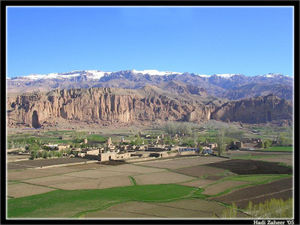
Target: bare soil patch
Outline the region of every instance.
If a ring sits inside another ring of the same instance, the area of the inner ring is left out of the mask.
[[[269,156],[267,155],[271,156],[278,155],[278,156],[283,155],[287,155],[287,154],[291,155],[293,154],[279,152],[273,151],[275,152],[260,152],[252,151],[248,151],[238,150],[240,151],[234,150],[230,150],[226,152],[228,155],[233,156],[251,155],[254,156]]]
[[[14,171],[8,170],[8,180],[23,180],[41,177],[58,175],[60,174],[64,174],[74,172],[82,169],[74,167],[54,167],[52,168],[31,169],[25,169],[18,171]]]
[[[101,171],[112,171],[126,173],[132,173],[139,174],[148,173],[161,172],[166,171],[163,169],[155,168],[140,166],[132,164],[123,164],[125,165],[113,166],[105,166],[101,168]]]
[[[104,167],[104,165],[102,165],[97,162],[93,163],[91,163],[72,165],[67,165],[64,167],[69,168],[79,170],[96,169]]]
[[[209,218],[215,216],[222,216],[222,212],[225,208],[225,207],[215,202],[203,200],[195,199],[197,200],[180,200],[171,202],[163,203],[156,203],[134,202],[120,203],[122,204],[115,205],[107,209],[96,212],[89,213],[85,215],[85,217],[104,218],[158,218]],[[239,217],[245,217],[245,214],[239,213],[238,214]]]
[[[87,218],[143,218],[158,217],[146,212],[149,210],[155,207],[156,206],[150,203],[138,202],[125,202],[127,203],[123,203],[115,205],[106,209],[93,212],[85,214],[86,219]]]
[[[126,212],[118,211],[114,209],[105,209],[107,210],[103,210],[89,213],[84,216],[84,217],[89,218],[113,218],[111,219],[118,218],[145,218],[156,217],[149,214],[142,214],[138,213]]]
[[[271,162],[274,162],[283,163],[287,165],[292,166],[293,164],[293,158],[289,155],[287,156],[282,156],[266,158],[256,159],[259,160]]]
[[[54,159],[46,159],[30,160],[14,162],[9,162],[8,165],[8,169],[21,169],[41,167],[57,165],[64,164],[74,163],[85,162],[89,160],[82,158],[56,158]]]
[[[206,186],[214,182],[215,182],[215,180],[201,179],[197,180],[196,180],[184,183],[181,183],[181,185],[189,186],[194,187],[201,187],[201,188]]]
[[[231,188],[247,184],[249,182],[237,181],[224,181],[222,182],[208,186],[203,193],[204,194],[211,195],[215,195],[224,191]]]
[[[7,188],[7,192],[8,196],[11,196],[16,198],[21,197],[27,196],[44,193],[55,190],[56,189],[45,187],[44,187],[33,185],[22,183],[17,183],[13,184],[8,184]]]
[[[99,164],[104,165],[109,165],[113,166],[125,164],[127,163],[123,160],[111,160],[113,161],[109,161],[99,162]]]
[[[68,174],[69,178],[70,177],[87,178],[96,179],[107,177],[118,176],[124,175],[127,176],[132,175],[137,173],[124,172],[114,171],[113,171],[101,169],[96,169],[94,170],[88,170],[75,172],[69,173]]]
[[[235,191],[226,195],[218,197],[212,198],[212,199],[216,200],[230,204],[234,202],[240,207],[242,207],[242,208],[247,206],[249,201],[252,201],[258,203],[274,197],[275,196],[278,198],[282,198],[285,200],[290,197],[292,197],[292,188],[293,190],[292,178],[284,178],[286,179],[281,179],[270,183],[258,185],[253,187],[250,187]]]
[[[173,207],[181,209],[192,210],[199,212],[199,214],[203,214],[204,215],[200,217],[204,217],[205,212],[206,213],[208,214],[210,218],[215,216],[220,217],[222,217],[222,213],[225,208],[223,205],[216,203],[218,202],[204,200],[200,199],[183,199],[185,200],[180,200],[171,202],[161,203],[155,203],[158,205],[162,205],[170,207]],[[243,213],[238,212],[238,217],[247,217],[247,215]]]
[[[98,189],[109,188],[123,186],[131,186],[132,184],[128,176],[115,176],[113,177],[106,177],[98,180],[98,184],[97,187]]]
[[[57,188],[67,190],[90,189],[98,189],[114,187],[121,186],[128,186],[132,185],[130,180],[128,176],[127,175],[117,176],[111,176],[111,172],[110,174],[105,173],[106,176],[101,175],[103,176],[93,178],[86,176],[79,177],[71,176],[68,174],[61,175],[57,176],[52,176],[40,178],[26,180],[26,182],[33,184],[42,185],[49,187]],[[91,171],[85,171],[83,172],[91,173],[96,172],[93,170],[89,170]]]
[[[29,156],[30,155],[16,155],[8,154],[5,156],[7,156],[6,160],[8,161],[6,162],[13,162],[21,160],[28,160]]]
[[[22,180],[34,178],[42,177],[50,175],[51,174],[46,171],[42,170],[29,169],[25,169],[27,170],[17,171],[12,171],[8,170],[7,173],[7,179],[10,180]]]
[[[56,183],[52,182],[54,183],[49,184],[49,186],[61,189],[68,190],[72,190],[89,189],[97,189],[99,181],[96,179],[94,180],[90,179],[78,178],[73,180],[67,179],[67,181],[65,182],[61,181]]]
[[[260,196],[255,198],[252,198],[250,199],[253,204],[259,204],[261,202],[265,202],[265,201],[273,198],[277,199],[281,199],[286,200],[290,198],[292,198],[293,194],[293,190],[291,189],[287,190],[284,190],[277,193],[272,193],[264,196]],[[249,199],[245,200],[242,200],[238,202],[237,203],[238,206],[242,208],[247,208],[247,207],[249,203]]]
[[[212,179],[209,180],[216,180],[221,178],[225,176],[221,176],[220,174],[222,174],[226,171],[224,169],[214,168],[216,167],[204,166],[194,166],[190,167],[182,168],[174,170],[175,171],[189,176],[198,177],[211,176]],[[216,178],[216,175],[220,175],[218,176]]]
[[[132,184],[129,178],[125,176],[116,176],[112,177],[107,177],[99,179],[84,179],[80,178],[75,181],[77,182],[70,181],[61,183],[53,184],[50,186],[54,187],[67,190],[91,189],[99,189],[115,187],[124,186],[128,186],[132,185]]]
[[[64,175],[51,176],[47,177],[38,178],[26,180],[26,182],[33,184],[48,186],[53,187],[57,187],[58,184],[73,183],[75,184],[76,183],[80,181],[84,181],[93,180],[91,179],[84,178],[78,177],[74,177],[68,176],[64,174]]]
[[[256,160],[249,160],[231,159],[233,160],[228,160],[226,161],[207,164],[207,166],[215,167],[224,169],[232,171],[233,173],[240,174],[292,174],[292,168],[286,167],[287,166],[282,166],[277,163],[273,162],[267,162]]]
[[[197,157],[190,157],[178,158],[162,160],[159,160],[144,162],[135,163],[135,164],[140,165],[150,166],[154,167],[172,169],[176,169],[180,168],[193,166],[198,165],[203,165],[208,163],[219,162],[227,160],[229,160],[225,158],[221,158],[212,156],[205,157],[199,156],[195,156]]]
[[[143,184],[160,184],[177,183],[186,181],[191,180],[194,178],[192,177],[176,173],[165,171],[167,172],[161,172],[146,174],[138,175],[134,176],[135,179],[137,183],[138,184],[142,185]]]

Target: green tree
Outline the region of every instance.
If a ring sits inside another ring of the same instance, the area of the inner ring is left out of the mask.
[[[238,209],[235,203],[234,203],[230,206],[229,206],[224,210],[223,210],[222,214],[222,218],[236,218],[237,216]]]
[[[203,150],[203,148],[199,143],[198,145],[199,152],[200,154]]]
[[[226,132],[222,129],[218,131],[218,134],[216,140],[217,138],[216,142],[217,140],[217,146],[218,156],[221,156],[225,150],[226,147],[224,139],[225,133]]]
[[[292,140],[286,137],[284,133],[280,133],[277,138],[278,142],[278,145],[283,146],[291,145],[292,144]]]
[[[51,158],[55,157],[54,156],[54,152],[52,151],[51,151],[48,153],[48,157]]]
[[[176,133],[176,128],[174,122],[170,122],[166,123],[164,127],[163,126],[164,131],[170,135],[175,135]]]
[[[30,159],[33,160],[37,158],[37,151],[34,150],[30,152]]]
[[[192,138],[184,138],[182,142],[182,144],[183,146],[194,147],[195,145],[194,139]]]
[[[41,158],[42,157],[42,153],[43,152],[39,151],[37,153],[37,158]]]
[[[268,148],[271,147],[272,142],[270,142],[272,141],[268,139],[264,141],[264,148]]]
[[[40,149],[40,146],[38,144],[34,143],[27,146],[29,147],[27,149],[30,151],[36,151]]]
[[[42,154],[42,156],[45,160],[48,156],[48,152],[47,151],[43,151]]]

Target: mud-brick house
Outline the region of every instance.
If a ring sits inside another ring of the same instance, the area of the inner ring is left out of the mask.
[[[106,152],[104,153],[100,153],[99,156],[99,161],[103,162],[103,161],[120,160],[129,159],[131,157],[131,153],[126,152],[124,153],[110,152]]]

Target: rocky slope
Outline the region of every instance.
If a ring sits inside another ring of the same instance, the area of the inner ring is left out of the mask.
[[[201,99],[201,95],[205,95],[204,90],[186,87],[181,88],[178,84],[174,84],[170,87],[176,88],[183,92],[186,97],[182,98],[178,95],[170,94],[154,86],[147,86],[142,89],[136,90],[127,89],[107,88],[74,89],[54,90],[47,93],[30,93],[7,98],[7,104],[8,126],[12,127],[25,126],[38,128],[42,126],[46,127],[55,125],[59,122],[66,122],[68,123],[77,122],[105,124],[128,123],[146,121],[182,121],[197,122],[206,121],[211,119],[222,120],[239,121],[247,123],[260,123],[277,120],[292,120],[292,106],[290,102],[278,98],[274,96],[260,97],[253,99],[229,102],[225,103],[221,100],[214,99],[208,102],[204,102],[196,99]]]
[[[286,124],[286,123],[291,124],[293,117],[293,106],[291,102],[277,97],[273,95],[266,96],[262,96],[238,101],[232,101],[224,104],[216,109],[212,114],[212,119],[226,121],[240,121],[246,123],[264,123],[274,121],[280,121]]]
[[[134,70],[125,70],[114,72],[106,72],[94,70],[87,70],[85,71],[76,71],[65,73],[55,73],[43,75],[35,75],[23,76],[7,79],[7,91],[10,93],[30,92],[35,90],[48,91],[59,88],[62,89],[83,88],[98,87],[109,87],[131,89],[139,89],[147,85],[155,86],[160,88],[171,86],[178,82],[182,84],[189,85],[194,89],[197,88],[206,93],[212,96],[224,98],[231,100],[236,100],[264,95],[273,94],[281,98],[292,100],[293,96],[293,77],[286,76],[278,74],[270,74],[254,76],[247,76],[240,74],[223,74],[205,75],[190,73],[164,72],[153,70],[138,71]]]

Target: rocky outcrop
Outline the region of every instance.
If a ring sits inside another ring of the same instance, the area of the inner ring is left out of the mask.
[[[136,121],[152,121],[156,120],[187,121],[204,121],[209,120],[213,107],[200,104],[194,104],[193,102],[181,101],[177,99],[173,99],[167,96],[155,94],[146,95],[144,91],[131,90],[108,88],[91,88],[83,89],[55,90],[45,94],[38,93],[21,95],[14,98],[9,98],[7,102],[8,114],[8,126],[15,126],[23,125],[36,128],[42,126],[54,125],[60,119],[70,122],[77,121],[91,123],[101,123],[105,122],[114,123],[128,123]]]
[[[232,101],[224,104],[216,109],[212,114],[212,119],[226,121],[239,121],[245,123],[264,123],[274,121],[286,121],[291,123],[293,118],[293,107],[292,103],[286,100],[277,97],[273,95],[269,95],[267,96],[262,96],[254,98],[246,99],[238,101]]]
[[[278,121],[291,124],[292,120],[293,108],[292,103],[272,95],[265,96],[237,101],[233,101],[225,103],[220,106],[212,102],[205,104],[195,100],[195,98],[182,98],[174,97],[159,93],[160,90],[153,87],[147,87],[137,90],[106,88],[73,89],[55,90],[45,94],[37,93],[25,94],[15,97],[8,98],[7,103],[8,126],[13,127],[21,126],[20,125],[37,128],[55,125],[60,121],[69,123],[76,122],[95,123],[102,124],[127,123],[143,121],[176,121],[199,122],[206,121],[212,119],[226,121],[239,121],[245,123],[262,123]]]

